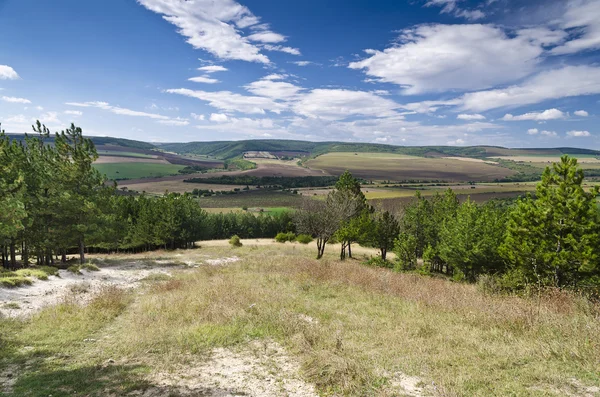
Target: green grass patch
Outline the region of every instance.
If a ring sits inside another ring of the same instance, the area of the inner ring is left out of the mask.
[[[24,286],[31,285],[34,283],[33,282],[30,278],[21,276],[9,276],[5,277],[1,275],[0,276],[0,286],[8,288],[14,288]]]
[[[95,164],[93,165],[97,170],[106,175],[109,179],[114,180],[136,179],[145,178],[155,178],[173,175],[177,175],[179,170],[180,170],[186,167],[182,165],[137,162],[131,162],[127,163],[117,163]]]

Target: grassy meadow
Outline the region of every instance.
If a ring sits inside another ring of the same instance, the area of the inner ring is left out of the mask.
[[[476,285],[454,283],[447,280],[368,267],[357,260],[337,261],[337,249],[329,247],[324,261],[314,261],[315,247],[296,244],[249,240],[238,250],[228,247],[226,242],[203,242],[201,249],[110,257],[110,264],[161,261],[189,264],[173,268],[170,276],[148,277],[139,288],[125,290],[107,287],[84,305],[78,292],[26,319],[0,319],[0,378],[10,372],[12,381],[3,391],[6,396],[205,395],[186,394],[161,382],[159,374],[168,374],[171,383],[181,375],[181,383],[200,364],[211,360],[220,347],[234,352],[256,341],[274,341],[282,345],[293,360],[300,363],[300,378],[314,385],[321,396],[585,396],[600,392],[600,308],[569,294],[556,292],[530,298],[508,295],[490,295]],[[203,264],[209,258],[220,258],[235,256],[239,261],[216,266]],[[401,388],[401,379],[415,379],[415,391]],[[356,248],[360,256],[374,255],[372,250]],[[264,374],[265,383],[271,375]]]
[[[155,163],[139,161],[141,162],[114,163],[96,164],[93,165],[97,170],[106,175],[109,179],[114,180],[149,178],[153,178],[162,177],[170,175],[177,175],[179,170],[183,169],[186,166],[180,165]]]

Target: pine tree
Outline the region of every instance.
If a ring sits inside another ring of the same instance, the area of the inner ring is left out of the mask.
[[[579,286],[583,283],[598,283],[600,276],[599,258],[600,242],[599,216],[596,201],[598,194],[598,187],[594,187],[590,192],[585,192],[582,186],[584,174],[577,164],[577,160],[564,155],[560,162],[545,170],[542,176],[542,180],[537,186],[535,200],[531,195],[518,202],[508,221],[505,241],[501,248],[501,253],[513,270],[522,274],[526,282],[560,287],[569,286]]]

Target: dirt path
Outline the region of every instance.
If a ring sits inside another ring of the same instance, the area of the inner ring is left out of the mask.
[[[148,378],[155,386],[138,395],[145,397],[157,397],[167,395],[219,397],[247,396],[276,397],[280,396],[295,397],[318,397],[314,386],[302,380],[299,374],[300,366],[286,351],[282,346],[271,340],[255,341],[244,347],[232,349],[218,348],[213,350],[208,359],[198,363],[185,365],[168,372],[154,373]]]
[[[46,306],[58,303],[70,294],[76,293],[82,297],[81,302],[85,303],[97,292],[105,286],[118,286],[124,288],[133,288],[139,285],[139,281],[153,274],[161,273],[168,274],[173,267],[165,264],[152,264],[140,261],[132,261],[113,266],[101,266],[101,271],[92,271],[82,270],[80,276],[65,270],[59,270],[59,276],[49,276],[49,280],[35,280],[33,285],[16,288],[0,288],[0,315],[11,317],[26,317]]]

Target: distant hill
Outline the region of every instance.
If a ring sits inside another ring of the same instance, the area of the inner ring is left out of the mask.
[[[428,157],[459,156],[481,158],[492,156],[500,156],[532,154],[548,155],[573,154],[600,155],[600,151],[587,149],[571,148],[554,148],[550,149],[538,148],[514,149],[490,146],[474,146],[466,147],[444,146],[400,146],[366,143],[328,142],[317,142],[286,140],[244,140],[242,141],[224,141],[156,144],[161,149],[181,154],[190,154],[203,155],[225,160],[240,157],[243,153],[251,151],[281,152],[296,152],[296,155],[302,154],[306,157],[311,157],[330,152],[370,152],[393,153]]]
[[[199,155],[211,157],[215,159],[224,160],[239,158],[246,152],[271,152],[281,156],[287,153],[291,156],[300,157],[312,157],[331,152],[367,152],[392,153],[428,157],[436,157],[455,156],[479,158],[494,156],[539,155],[546,155],[550,156],[563,154],[600,156],[600,151],[596,150],[564,147],[558,148],[520,148],[514,149],[495,146],[471,146],[467,147],[445,146],[398,146],[382,144],[339,142],[316,142],[292,140],[257,140],[223,141],[176,143],[159,143],[153,144],[141,141],[109,137],[89,137],[98,147],[107,150],[113,147],[117,150],[121,148],[133,149],[140,152],[159,149],[183,155]],[[25,134],[6,134],[12,139],[24,140]],[[54,136],[50,136],[47,141],[52,142]],[[31,136],[36,134],[27,134]]]
[[[121,138],[105,137],[100,137],[92,136],[87,138],[89,138],[93,141],[96,146],[114,146],[133,149],[147,150],[151,150],[156,149],[155,145],[145,142]],[[25,134],[16,134],[8,133],[7,136],[12,139],[23,140],[25,139]],[[45,141],[50,142],[54,141],[54,136],[51,134],[49,138]],[[28,134],[26,135],[30,136],[38,136],[34,133]]]

